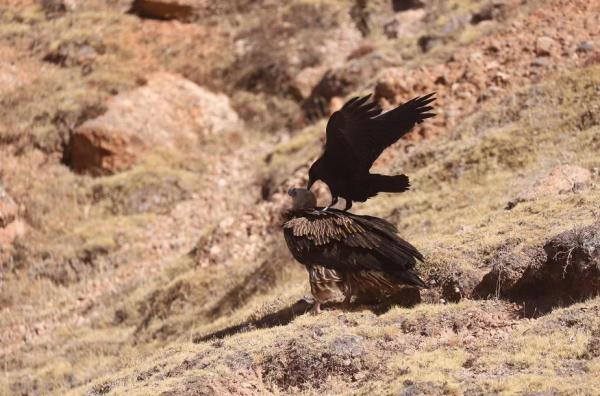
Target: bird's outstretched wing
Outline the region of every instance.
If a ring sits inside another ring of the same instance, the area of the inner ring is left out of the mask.
[[[367,103],[371,95],[352,98],[338,111],[331,115],[326,130],[327,143],[326,150],[344,150],[355,160],[359,162],[360,166],[370,168],[373,163],[387,147],[394,143],[412,129],[418,123],[422,123],[425,119],[435,116],[435,113],[430,112],[433,108],[429,104],[435,100],[434,93],[415,98],[390,111],[382,113],[380,108],[373,102]]]
[[[315,263],[333,269],[349,271],[373,270],[391,273],[398,273],[412,269],[417,260],[422,260],[423,256],[410,244],[397,236],[395,227],[384,220],[373,217],[356,215],[336,210],[330,209],[326,211],[306,211],[298,212],[284,223],[284,235],[289,248],[296,259],[305,264]]]

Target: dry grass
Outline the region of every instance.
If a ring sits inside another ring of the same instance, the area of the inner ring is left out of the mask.
[[[2,181],[23,206],[22,214],[31,228],[26,239],[16,244],[10,269],[2,265],[0,328],[22,335],[25,341],[9,339],[1,354],[0,394],[157,394],[162,392],[234,394],[396,394],[407,387],[425,393],[461,394],[465,392],[510,394],[534,391],[587,394],[600,386],[596,374],[600,366],[589,346],[598,329],[599,298],[554,311],[538,320],[521,320],[518,307],[501,301],[468,301],[442,305],[437,295],[411,309],[394,307],[380,314],[361,306],[348,312],[332,307],[319,316],[303,315],[287,317],[282,313],[309,292],[306,272],[288,256],[275,226],[258,235],[263,249],[251,259],[232,255],[222,262],[201,265],[194,254],[210,247],[212,238],[225,238],[218,215],[192,231],[196,246],[166,233],[192,233],[177,210],[211,187],[205,159],[192,153],[151,152],[129,171],[95,179],[74,174],[60,161],[72,127],[101,112],[107,97],[140,84],[139,77],[160,67],[179,72],[200,83],[214,81],[215,86],[240,94],[232,100],[251,126],[245,143],[261,157],[260,175],[264,198],[268,199],[305,173],[303,166],[320,152],[324,121],[304,128],[266,153],[259,139],[289,124],[299,105],[285,94],[262,100],[282,88],[299,66],[289,64],[272,86],[262,80],[255,86],[232,87],[269,65],[256,61],[264,52],[250,52],[235,63],[231,51],[234,37],[260,40],[264,9],[244,8],[245,24],[238,25],[234,16],[222,23],[233,32],[204,30],[203,22],[172,25],[189,33],[190,40],[177,40],[157,24],[90,5],[84,11],[49,20],[39,6],[2,12],[1,40],[23,50],[33,47],[34,63],[45,65],[43,74],[20,90],[1,97],[0,123],[13,126],[0,136],[10,147],[3,154]],[[597,219],[600,194],[596,180],[583,191],[521,203],[508,212],[505,204],[556,164],[572,163],[597,172],[600,167],[598,108],[599,65],[550,75],[541,84],[521,88],[486,104],[444,138],[417,146],[407,154],[391,154],[384,172],[406,172],[413,180],[411,193],[383,195],[355,208],[359,212],[385,217],[398,225],[402,235],[422,250],[428,259],[418,267],[426,278],[467,288],[482,278],[499,248],[518,253],[564,230],[589,224]],[[302,19],[318,10],[336,15],[349,4],[324,0],[304,0],[271,16],[273,22],[298,16],[286,34],[292,38]],[[480,7],[481,1],[436,2],[436,11],[426,25],[436,34],[450,21]],[[422,56],[412,40],[398,57],[426,62],[445,56],[443,51]],[[453,32],[455,43],[471,42],[486,31],[475,26]],[[390,43],[374,30],[371,38],[385,55],[406,44],[400,40]],[[78,61],[78,51],[86,45],[98,53],[91,65]],[[241,331],[202,342],[203,338],[235,326]],[[200,48],[198,42],[211,37],[223,47]],[[203,54],[214,63],[195,64],[192,54]],[[274,322],[263,328],[251,327],[271,314]],[[325,25],[313,27],[319,37],[336,26]],[[276,57],[289,57],[288,48],[274,48]],[[234,203],[247,191],[230,191]],[[156,24],[149,37],[138,32]],[[50,52],[57,63],[42,61]],[[256,210],[270,203],[251,203]],[[316,39],[309,33],[299,41]]]

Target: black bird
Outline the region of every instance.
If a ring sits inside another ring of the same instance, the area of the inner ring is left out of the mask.
[[[429,104],[435,100],[433,92],[425,96],[415,98],[384,114],[375,102],[366,103],[371,95],[352,98],[338,111],[332,114],[326,128],[326,143],[324,152],[310,167],[307,188],[311,188],[314,182],[321,180],[327,184],[332,194],[332,201],[329,206],[335,205],[341,196],[346,202],[345,210],[350,209],[353,201],[363,202],[381,192],[403,192],[409,188],[409,178],[404,174],[392,176],[368,173],[371,166],[386,148],[394,143],[412,129],[416,123],[420,123],[436,114],[428,111],[433,109]]]
[[[321,303],[332,298],[337,291],[345,295],[344,303],[349,303],[353,295],[378,294],[390,294],[405,285],[423,288],[428,287],[419,277],[414,268],[417,260],[423,261],[423,255],[413,246],[399,237],[395,226],[384,220],[376,217],[353,214],[349,212],[333,209],[326,211],[316,207],[316,198],[310,190],[298,188],[287,191],[293,199],[293,208],[284,213],[283,232],[288,248],[296,260],[305,265],[309,273],[310,290],[315,298],[314,312],[319,312]]]

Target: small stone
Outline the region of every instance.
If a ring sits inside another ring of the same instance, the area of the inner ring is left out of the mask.
[[[341,109],[344,103],[343,99],[341,97],[335,96],[330,99],[328,109],[329,115],[330,115],[337,111]]]
[[[400,22],[396,19],[392,19],[384,25],[384,33],[387,38],[392,39],[398,38],[399,34],[398,33],[400,26]]]
[[[360,336],[350,335],[346,335],[335,338],[330,346],[330,350],[334,355],[347,358],[354,357],[358,357],[362,355],[364,351],[363,342],[364,338]]]
[[[547,59],[546,58],[538,57],[532,61],[531,65],[535,67],[544,67],[548,65],[549,63]]]
[[[550,56],[555,48],[556,44],[555,40],[551,38],[546,36],[542,36],[537,39],[535,45],[535,51],[536,55],[541,56]]]
[[[442,38],[430,35],[424,35],[419,38],[417,43],[423,53],[424,53],[428,52],[434,48],[444,44],[444,40]]]
[[[483,55],[481,52],[477,51],[472,53],[469,55],[469,60],[472,61],[476,61],[482,59]]]
[[[493,79],[494,81],[495,82],[499,84],[503,83],[507,83],[510,79],[510,76],[506,73],[501,72],[497,72],[494,77]]]
[[[589,52],[593,51],[594,47],[593,43],[589,41],[583,41],[577,48],[577,52]]]

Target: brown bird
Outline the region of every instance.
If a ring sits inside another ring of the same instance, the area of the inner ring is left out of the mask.
[[[373,102],[367,103],[371,95],[352,98],[338,111],[332,114],[326,127],[326,143],[324,153],[310,166],[307,187],[309,190],[315,181],[321,180],[328,185],[332,195],[332,200],[329,206],[335,205],[341,196],[346,202],[345,210],[350,209],[353,201],[363,202],[381,192],[403,192],[409,189],[409,180],[407,175],[383,175],[370,173],[370,168],[383,151],[411,130],[414,125],[436,115],[430,112],[433,108],[428,105],[435,100],[433,92],[425,96],[415,98],[385,113]]]
[[[287,192],[293,199],[292,209],[284,213],[283,233],[288,247],[295,259],[306,266],[309,273],[309,280],[315,301],[313,312],[320,312],[320,304],[332,298],[337,291],[344,293],[346,304],[350,303],[353,295],[371,294],[376,291],[386,294],[397,290],[403,285],[427,288],[426,284],[421,280],[414,268],[417,260],[423,261],[423,255],[413,246],[399,237],[395,226],[384,220],[373,216],[358,215],[335,209],[324,210],[316,207],[316,197],[311,191],[303,188],[295,188]]]

